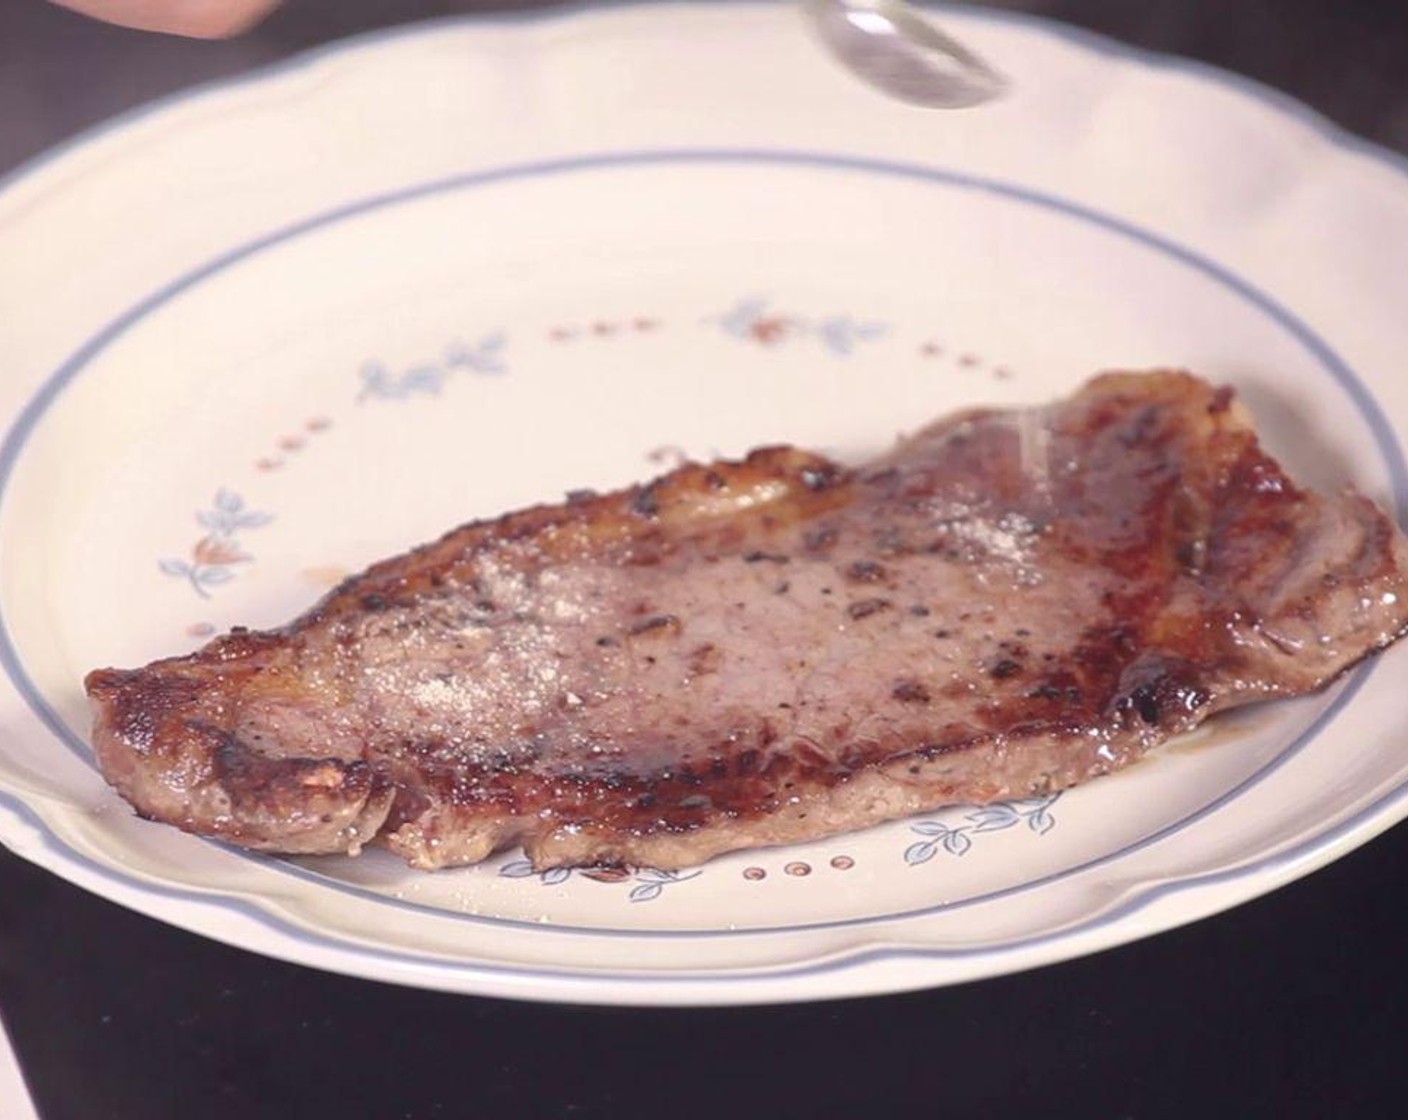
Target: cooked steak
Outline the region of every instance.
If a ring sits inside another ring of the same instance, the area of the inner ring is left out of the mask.
[[[623,863],[676,869],[739,848],[813,839],[945,805],[1040,795],[1116,769],[1223,708],[1311,690],[1399,636],[1408,622],[1405,539],[1381,510],[1353,492],[1330,501],[1300,489],[1262,449],[1232,393],[1180,372],[1102,375],[1069,400],[1041,410],[966,412],[925,429],[879,460],[854,470],[788,446],[759,449],[742,461],[685,466],[649,484],[475,523],[353,578],[281,631],[230,633],[192,655],[88,676],[102,773],[143,815],[252,848],[289,853],[355,852],[368,842],[383,843],[421,869],[470,863],[520,844],[538,867]]]

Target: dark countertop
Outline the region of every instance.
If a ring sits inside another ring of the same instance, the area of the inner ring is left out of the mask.
[[[1397,1115],[1407,1085],[1408,979],[1397,958],[1408,937],[1408,908],[1397,894],[1398,871],[1408,872],[1408,826],[1398,828],[1320,872],[1230,912],[1120,949],[1023,974],[914,995],[774,1008],[675,1011],[562,1008],[435,994],[322,974],[216,944],[125,911],[0,851],[0,997],[45,1120],[167,1120],[310,1116],[399,1120],[484,1116],[931,1115],[992,1118],[1311,1117]],[[377,26],[457,12],[551,4],[477,4],[452,0],[295,0],[256,32],[233,42],[200,44],[102,27],[36,0],[6,0],[0,7],[0,173],[114,113],[189,85],[248,70],[327,40]],[[1357,133],[1408,153],[1408,5],[1280,0],[1025,0],[1004,4],[1236,70],[1293,94]]]

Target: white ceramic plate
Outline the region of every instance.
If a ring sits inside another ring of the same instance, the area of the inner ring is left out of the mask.
[[[284,621],[343,574],[475,516],[652,475],[674,461],[787,440],[854,457],[957,405],[1050,399],[1103,366],[1185,365],[1238,386],[1290,467],[1324,486],[1351,480],[1392,506],[1408,499],[1399,435],[1408,425],[1401,263],[1408,254],[1408,180],[1382,156],[1359,151],[1267,93],[1020,19],[945,11],[945,21],[1016,80],[1003,104],[955,115],[888,103],[830,65],[784,5],[616,6],[529,22],[455,22],[363,39],[257,78],[191,95],[108,129],[14,178],[0,194],[0,415],[9,431],[0,454],[0,840],[72,881],[161,919],[269,954],[382,980],[503,996],[628,1003],[746,1003],[887,991],[960,981],[1080,954],[1198,918],[1306,873],[1387,827],[1405,813],[1403,656],[1395,651],[1327,694],[1234,717],[1126,772],[1049,801],[952,810],[809,846],[736,855],[687,874],[531,875],[516,852],[480,868],[419,876],[385,855],[294,862],[250,856],[137,820],[100,782],[86,749],[82,673],[189,649],[217,629]]]

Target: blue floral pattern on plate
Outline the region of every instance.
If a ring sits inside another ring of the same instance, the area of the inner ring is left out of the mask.
[[[1036,835],[1045,835],[1055,827],[1056,819],[1050,809],[1061,796],[1060,792],[1037,798],[997,802],[972,809],[961,818],[966,823],[956,824],[936,819],[922,820],[910,825],[910,831],[926,838],[909,845],[902,856],[911,867],[928,862],[941,850],[953,856],[963,856],[971,849],[974,835],[1011,829],[1023,822]]]
[[[769,300],[759,297],[746,297],[713,321],[726,333],[733,337],[767,346],[773,346],[796,337],[811,337],[820,342],[826,350],[843,358],[853,353],[858,344],[879,339],[887,333],[888,325],[879,321],[859,319],[848,314],[836,314],[814,319],[772,311]]]
[[[166,558],[158,561],[159,569],[168,576],[184,579],[199,596],[210,599],[211,589],[234,578],[233,566],[251,562],[254,558],[245,551],[239,539],[240,532],[262,527],[272,521],[272,515],[248,509],[242,496],[236,492],[223,488],[217,491],[210,509],[198,512],[195,520],[207,531],[192,547],[189,558]]]
[[[683,871],[667,871],[648,868],[589,868],[585,869],[555,868],[537,873],[528,859],[509,861],[499,869],[499,876],[519,879],[537,877],[543,886],[552,886],[564,883],[575,875],[606,883],[631,882],[635,884],[627,896],[630,902],[646,902],[659,898],[667,886],[697,878],[703,874],[703,870]]]
[[[501,375],[509,372],[504,356],[509,337],[503,332],[495,332],[485,336],[473,345],[458,341],[448,346],[440,360],[416,364],[396,374],[385,363],[375,360],[367,361],[360,370],[362,386],[357,398],[360,403],[370,399],[403,400],[417,395],[439,396],[448,380],[457,370],[486,375]]]

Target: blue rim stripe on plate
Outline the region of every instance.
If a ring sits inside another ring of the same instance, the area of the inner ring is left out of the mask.
[[[720,149],[644,151],[594,154],[504,167],[442,178],[367,198],[306,219],[226,251],[151,294],[110,322],[64,362],[23,410],[0,448],[0,500],[34,428],[62,393],[107,346],[164,304],[221,272],[269,248],[326,227],[429,196],[531,178],[604,170],[698,164],[786,167],[893,177],[975,192],[1044,209],[1124,237],[1193,269],[1259,310],[1300,343],[1351,399],[1372,431],[1389,471],[1396,501],[1402,506],[1408,493],[1408,468],[1393,429],[1370,393],[1348,366],[1308,325],[1242,278],[1187,248],[1133,224],[1035,189],[944,169],[892,161],[811,152]],[[1373,666],[1364,666],[1314,722],[1271,761],[1235,787],[1188,816],[1115,851],[1044,877],[953,903],[864,917],[737,931],[620,930],[554,925],[555,932],[634,937],[688,937],[784,933],[865,925],[922,916],[973,905],[1034,889],[1120,858],[1192,825],[1266,778],[1324,729],[1363,684]],[[0,612],[0,663],[30,707],[79,759],[90,762],[88,745],[71,731],[31,680]],[[272,870],[337,891],[395,907],[480,924],[538,928],[532,921],[459,914],[401,900],[288,863],[265,861]],[[231,847],[229,851],[243,858],[264,859]]]

